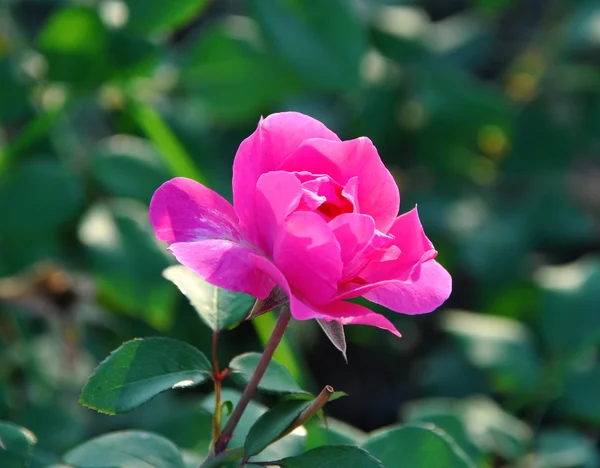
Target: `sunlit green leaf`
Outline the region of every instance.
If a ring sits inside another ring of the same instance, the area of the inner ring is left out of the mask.
[[[167,268],[162,275],[172,282],[185,294],[203,322],[213,330],[223,330],[237,325],[248,313],[254,301],[252,297],[245,294],[228,291],[210,284],[184,266],[178,265]]]
[[[0,421],[0,465],[4,468],[22,468],[28,465],[32,452],[33,447],[37,441],[34,435],[26,429],[9,422]]]
[[[381,460],[385,466],[400,468],[428,468],[434,466],[441,468],[475,468],[474,464],[450,437],[442,431],[433,427],[417,426],[404,426],[380,430],[372,434],[362,447]]]
[[[107,434],[90,440],[66,453],[63,458],[68,464],[81,468],[102,468],[106,467],[117,468],[185,468],[179,449],[170,441],[155,434],[139,431],[124,431]]]
[[[147,338],[127,342],[115,351],[100,364],[83,389],[80,400],[84,405],[102,412],[112,414],[130,411],[160,393],[172,388],[183,388],[199,384],[210,377],[211,365],[207,358],[195,348],[181,341],[164,338]]]

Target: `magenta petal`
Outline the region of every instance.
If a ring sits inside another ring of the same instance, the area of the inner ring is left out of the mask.
[[[329,222],[329,226],[339,242],[341,250],[341,259],[344,265],[343,270],[343,278],[353,278],[368,260],[369,256],[374,250],[367,248],[372,241],[375,233],[375,224],[373,219],[369,215],[353,214],[346,213],[338,216]]]
[[[237,215],[229,202],[212,190],[193,180],[185,178],[174,178],[158,188],[151,200],[149,217],[159,240],[170,243],[195,241],[205,239],[217,239],[240,240],[241,234],[238,225]]]
[[[356,297],[360,295],[373,302],[384,306],[396,312],[412,315],[431,312],[440,306],[450,295],[452,286],[452,281],[448,272],[438,263],[434,260],[430,260],[421,264],[421,270],[418,279],[414,281],[408,281],[390,280],[358,287],[346,294],[341,294],[338,299]]]
[[[295,212],[290,215],[283,224],[275,243],[273,255],[274,264],[284,274],[292,289],[299,292],[311,303],[318,304],[326,302],[337,292],[338,283],[341,278],[343,265],[340,256],[340,247],[338,241],[325,221],[318,214],[311,212]]]
[[[326,174],[332,177],[340,184],[345,186],[354,176],[358,177],[357,199],[360,212],[371,215],[375,221],[378,230],[385,232],[391,227],[398,213],[400,200],[397,184],[388,170],[383,164],[372,142],[366,137],[341,142],[323,139],[313,139],[305,141],[297,150],[281,163],[277,169],[287,171],[307,171],[316,174]]]
[[[285,112],[273,114],[260,121],[257,130],[250,136],[242,142],[236,154],[233,169],[233,195],[235,208],[243,227],[253,224],[255,210],[254,201],[254,194],[257,182],[260,176],[265,173],[276,170],[280,163],[299,147],[305,139],[320,138],[339,142],[339,138],[322,123],[308,116],[295,112]]]
[[[181,264],[185,265],[209,283],[228,290],[246,293],[261,299],[265,299],[275,285],[271,278],[255,266],[248,256],[255,252],[247,247],[226,240],[203,240],[203,241],[184,243],[173,243],[169,249]]]
[[[253,226],[258,233],[267,253],[271,254],[275,236],[287,216],[298,207],[303,195],[303,190],[299,181],[293,174],[279,171],[274,171],[261,175],[257,183],[256,194],[256,212]]]
[[[418,215],[416,206],[414,209],[397,217],[388,233],[395,237],[393,244],[400,250],[401,254],[398,258],[383,259],[370,263],[359,275],[369,284],[391,279],[396,279],[404,281],[409,279],[416,280],[420,272],[420,264],[436,257],[437,253],[433,245],[425,234]]]
[[[322,309],[326,316],[322,318],[335,320],[343,325],[365,325],[374,326],[389,331],[400,338],[401,335],[394,326],[385,316],[373,312],[369,309],[363,306],[356,304],[341,301],[337,301],[327,305]]]

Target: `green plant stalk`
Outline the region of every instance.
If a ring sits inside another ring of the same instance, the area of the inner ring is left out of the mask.
[[[271,360],[276,349],[280,342],[291,319],[291,314],[288,306],[283,306],[280,311],[276,324],[262,354],[258,364],[239,401],[215,444],[214,451],[216,456],[220,455],[226,448],[240,419],[256,390]]]
[[[237,447],[235,448],[226,450],[216,456],[208,456],[200,466],[199,468],[214,468],[218,467],[223,463],[234,461],[240,459],[244,456],[244,447]]]
[[[218,361],[218,344],[219,330],[213,331],[212,342],[213,378],[214,383],[215,403],[215,407],[213,415],[213,442],[217,441],[220,435],[222,411],[221,402],[221,386],[222,378]]]

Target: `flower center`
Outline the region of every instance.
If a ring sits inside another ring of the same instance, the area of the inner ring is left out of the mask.
[[[358,212],[356,200],[356,180],[352,179],[344,186],[336,182],[327,175],[316,175],[305,172],[299,172],[295,174],[301,182],[303,191],[302,199],[297,210],[315,212],[328,221],[344,213],[353,213]]]

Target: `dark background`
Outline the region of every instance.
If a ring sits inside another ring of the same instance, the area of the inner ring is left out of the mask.
[[[600,3],[596,0],[382,0],[120,1],[1,0],[0,21],[0,418],[29,427],[50,457],[95,434],[122,427],[158,430],[186,448],[204,450],[209,435],[206,417],[197,412],[198,396],[210,392],[209,387],[162,395],[131,415],[111,417],[94,414],[77,404],[78,392],[96,364],[125,339],[157,335],[181,338],[208,352],[210,337],[185,300],[160,272],[173,261],[154,239],[147,220],[148,201],[159,184],[177,174],[196,178],[230,199],[231,165],[239,142],[254,130],[261,115],[295,109],[320,119],[343,138],[370,137],[400,185],[403,213],[417,204],[425,228],[454,279],[453,295],[438,312],[413,318],[380,310],[396,323],[404,338],[366,327],[347,327],[349,365],[344,361],[314,323],[295,323],[278,358],[315,391],[327,383],[351,395],[330,405],[327,413],[367,431],[395,422],[429,418],[448,430],[482,466],[599,467],[597,444],[600,421],[600,274],[598,225],[600,208]],[[266,316],[222,336],[222,361],[260,347],[274,319]],[[457,398],[441,409],[424,398]],[[576,453],[564,462],[555,452]]]

